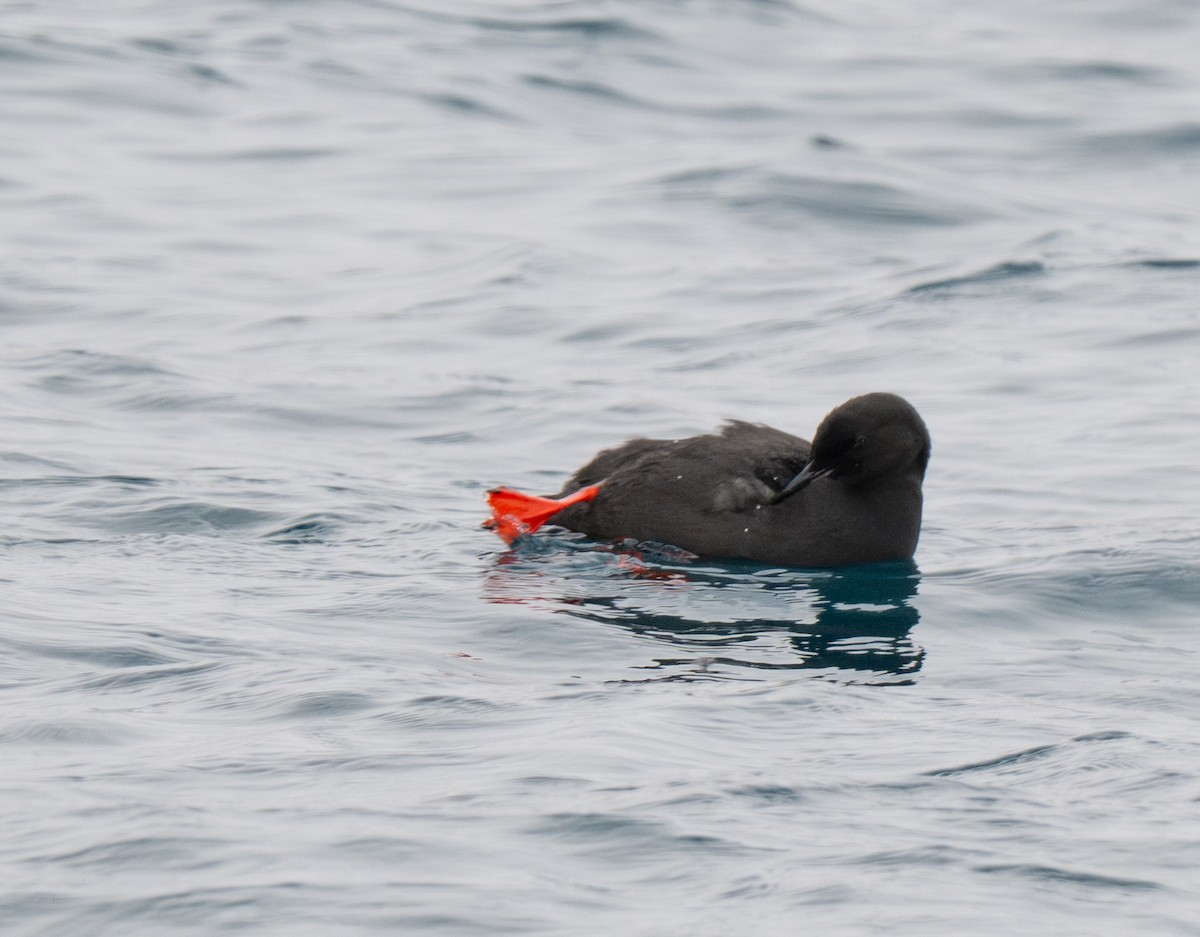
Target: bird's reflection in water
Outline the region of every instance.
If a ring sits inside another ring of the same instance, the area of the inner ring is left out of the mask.
[[[654,641],[656,654],[638,669],[656,671],[641,680],[710,680],[753,679],[763,671],[808,670],[841,682],[907,684],[921,668],[925,652],[910,637],[920,615],[912,603],[919,584],[919,570],[910,562],[815,570],[769,568],[741,562],[682,561],[675,553],[660,554],[643,544],[639,549],[600,548],[570,539],[537,537],[500,556],[487,580],[486,596],[490,601],[536,605],[574,616],[617,625]]]

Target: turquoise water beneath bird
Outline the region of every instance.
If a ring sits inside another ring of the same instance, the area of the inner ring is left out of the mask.
[[[335,934],[907,934],[1200,934],[1200,521],[1200,58],[1200,9],[1187,2],[837,4],[788,0],[496,0],[58,4],[0,4],[0,693],[1,928],[6,935]],[[809,438],[829,408],[869,390],[903,394],[933,435],[921,538],[913,563],[813,571],[624,551],[549,530],[509,548],[480,526],[491,486],[552,493],[598,450],[635,436],[673,439],[745,419]]]

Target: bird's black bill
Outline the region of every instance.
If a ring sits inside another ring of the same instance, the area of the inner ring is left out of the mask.
[[[816,479],[828,476],[834,470],[830,468],[817,468],[810,462],[777,493],[768,503],[772,505],[778,504],[795,494]]]

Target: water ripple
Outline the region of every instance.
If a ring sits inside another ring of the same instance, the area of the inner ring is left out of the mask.
[[[803,927],[838,934],[1195,933],[1196,709],[1198,347],[1195,171],[1198,6],[1174,0],[1132,4],[855,5],[779,0],[264,3],[22,3],[5,5],[0,67],[0,339],[0,548],[4,929],[12,934],[318,933],[466,935],[599,933],[787,933]],[[684,560],[658,545],[596,544],[556,533],[508,550],[479,526],[484,488],[502,482],[547,491],[599,448],[639,434],[692,434],[733,416],[809,433],[839,399],[888,388],[917,401],[936,438],[918,566],[814,572]]]

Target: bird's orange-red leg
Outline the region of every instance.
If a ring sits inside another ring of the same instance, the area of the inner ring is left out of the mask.
[[[557,499],[539,497],[502,487],[488,491],[488,502],[492,509],[492,516],[483,523],[483,527],[494,530],[507,544],[512,544],[519,536],[534,532],[556,513],[571,505],[592,500],[600,490],[600,484],[585,487],[565,497]]]

